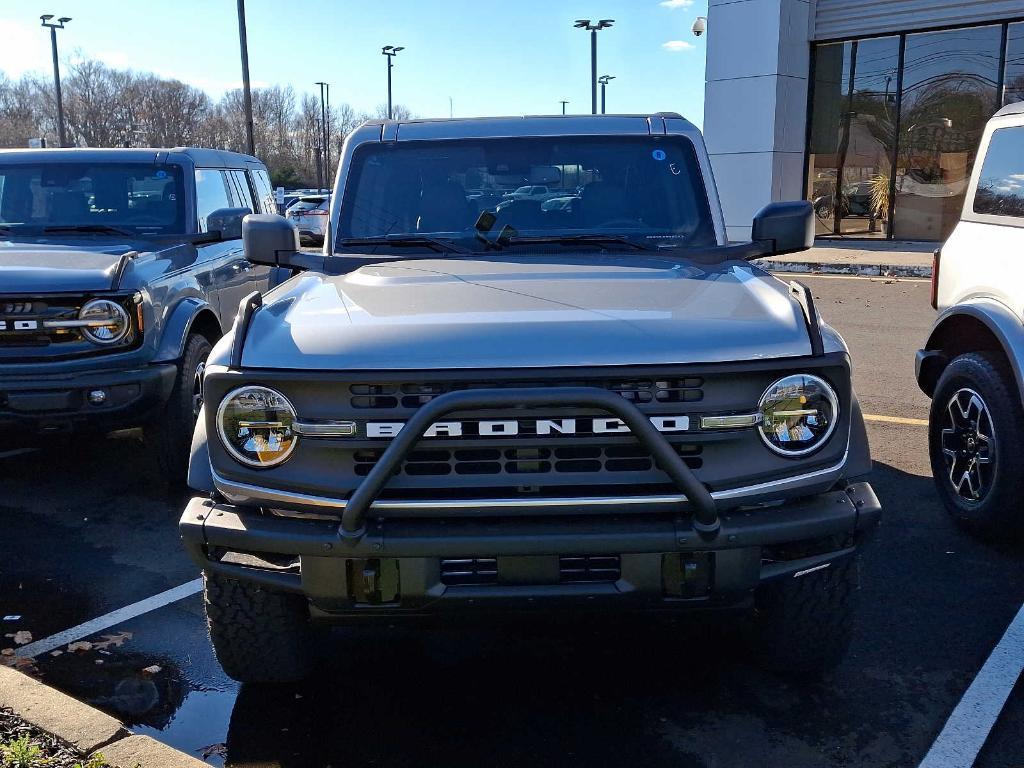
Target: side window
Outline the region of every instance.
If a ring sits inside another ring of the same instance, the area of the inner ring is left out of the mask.
[[[252,195],[245,171],[239,170],[231,170],[228,173],[234,185],[235,191],[235,207],[247,208],[251,211],[256,212],[256,208],[254,204]]]
[[[993,132],[984,160],[973,205],[974,212],[980,214],[1024,218],[1024,126],[999,129]]]
[[[196,169],[195,175],[196,179],[197,214],[200,233],[208,231],[207,226],[207,216],[218,209],[234,207],[232,197],[228,191],[226,174],[222,171],[211,169]]]
[[[277,213],[276,199],[267,170],[261,169],[253,170],[252,174],[260,204],[261,211],[264,213]]]

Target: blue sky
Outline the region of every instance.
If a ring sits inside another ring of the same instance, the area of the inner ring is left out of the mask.
[[[284,3],[279,0],[247,0],[250,70],[254,85],[291,84],[297,92],[317,92],[315,80],[331,82],[331,103],[346,101],[358,110],[371,110],[386,99],[385,61],[379,50],[385,44],[406,46],[394,62],[395,101],[408,105],[417,116],[448,116],[450,96],[456,116],[559,112],[561,99],[569,99],[569,112],[590,112],[589,34],[571,27],[575,18],[615,18],[615,27],[599,33],[599,73],[617,77],[608,87],[608,112],[678,111],[700,125],[703,113],[705,38],[694,38],[689,30],[694,18],[707,12],[707,0],[314,0]],[[45,12],[74,18],[58,36],[64,62],[78,55],[98,58],[110,64],[175,77],[217,95],[240,83],[235,1],[227,0],[0,0],[0,71],[14,78],[29,70],[50,75],[49,35],[39,26],[38,16]]]

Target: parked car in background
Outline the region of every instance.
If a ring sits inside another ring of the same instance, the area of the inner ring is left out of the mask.
[[[314,194],[300,197],[286,210],[286,216],[297,229],[302,243],[322,244],[326,233],[330,202],[329,195]]]
[[[841,660],[850,637],[857,585],[856,553],[878,522],[882,510],[865,477],[872,465],[845,342],[818,316],[810,290],[778,279],[745,260],[806,249],[814,241],[811,203],[775,203],[753,217],[753,242],[729,245],[702,134],[677,114],[464,120],[367,123],[347,138],[329,241],[322,255],[301,252],[289,223],[275,216],[250,216],[242,226],[250,260],[304,270],[261,299],[254,297],[205,369],[204,412],[197,425],[188,483],[198,491],[179,520],[183,542],[204,575],[210,637],[225,672],[244,683],[295,680],[312,670],[315,625],[397,624],[429,616],[515,616],[522,612],[731,613],[765,666],[793,673],[821,672]],[[529,178],[555,166],[585,166],[589,177],[572,215],[526,199],[483,217],[468,202],[462,179],[490,181],[509,172]]]
[[[241,246],[241,221],[246,214],[275,212],[274,197],[266,167],[254,157],[224,151],[191,149],[81,149],[0,151],[0,429],[5,445],[86,430],[100,432],[141,425],[166,470],[175,478],[184,478],[192,430],[201,402],[201,377],[207,354],[231,324],[243,296],[269,288],[274,270],[247,262]]]
[[[1024,531],[1024,405],[1024,262],[1024,115],[1024,103],[1006,106],[991,119],[983,135],[959,222],[946,242],[935,252],[932,279],[932,305],[940,312],[923,349],[917,353],[916,372],[919,386],[932,400],[929,421],[929,453],[936,488],[948,512],[959,522],[981,533],[1000,537]]]

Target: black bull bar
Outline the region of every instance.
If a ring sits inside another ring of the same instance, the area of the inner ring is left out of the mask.
[[[669,477],[686,499],[680,503],[692,508],[694,529],[705,539],[715,538],[721,525],[713,496],[697,478],[669,442],[636,406],[616,393],[592,387],[561,387],[563,388],[480,389],[451,392],[437,397],[420,407],[406,423],[365,478],[355,490],[344,509],[339,534],[344,540],[357,541],[365,535],[365,517],[371,505],[396,470],[434,422],[453,412],[486,410],[503,407],[534,408],[561,406],[595,408],[619,418],[629,429],[633,437],[649,450],[659,466]]]

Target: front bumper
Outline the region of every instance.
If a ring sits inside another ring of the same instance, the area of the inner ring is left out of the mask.
[[[109,430],[140,425],[163,406],[173,389],[178,367],[172,362],[127,369],[104,370],[26,377],[0,372],[0,433],[26,436],[65,433],[81,428]],[[89,392],[102,391],[105,399],[99,404],[90,403]]]
[[[666,610],[710,607],[740,602],[764,581],[798,577],[852,556],[881,518],[881,506],[868,483],[855,483],[846,488],[778,505],[722,513],[719,533],[709,540],[688,518],[671,515],[589,515],[543,518],[530,517],[367,520],[365,535],[358,538],[345,537],[333,521],[283,518],[198,497],[189,503],[178,525],[188,553],[204,571],[267,587],[306,595],[318,619],[432,614],[451,609],[474,611],[482,608],[531,609],[575,604],[603,609]],[[566,579],[562,563],[578,563],[580,558],[613,558],[618,570],[609,578],[588,580]],[[482,560],[496,563],[492,583],[451,583],[449,563]]]

